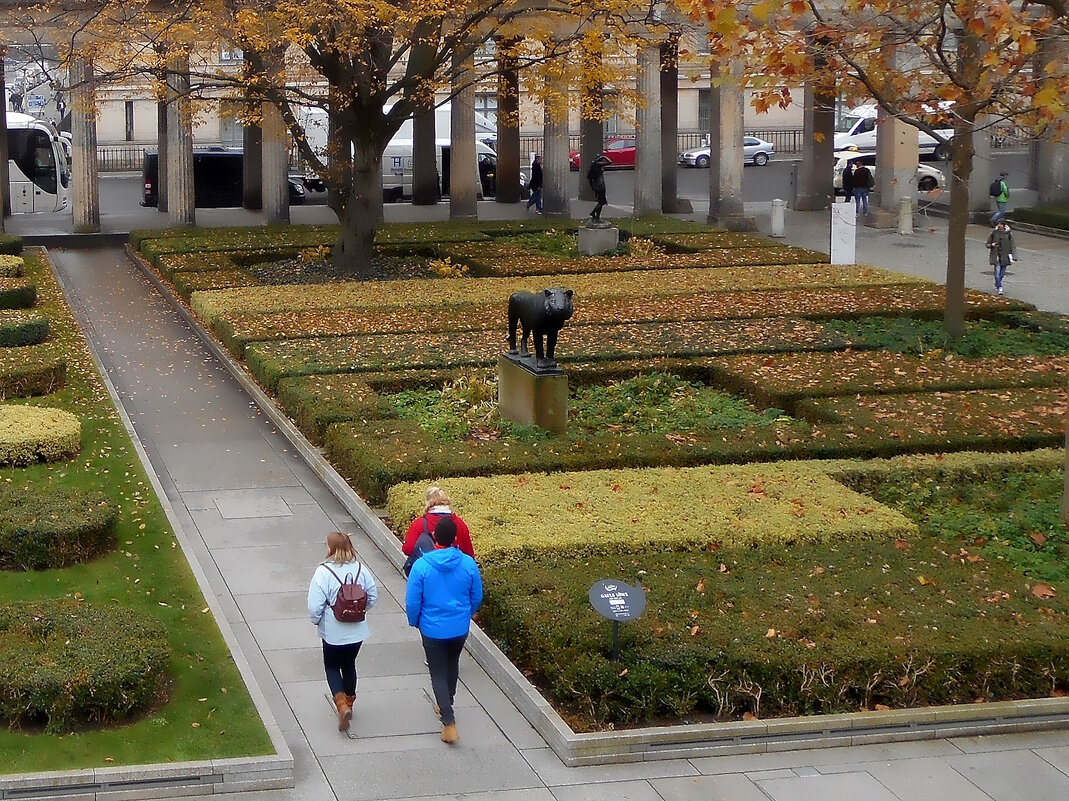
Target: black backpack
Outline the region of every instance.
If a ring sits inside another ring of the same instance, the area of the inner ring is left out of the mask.
[[[330,605],[335,617],[339,622],[352,623],[364,621],[366,617],[367,599],[367,594],[364,587],[357,582],[363,565],[359,565],[355,578],[349,575],[343,581],[327,564],[322,563],[341,585],[336,596],[334,604]]]
[[[989,195],[992,197],[997,197],[1001,195],[1003,191],[1002,184],[1002,179],[1000,178],[992,182],[989,188]]]

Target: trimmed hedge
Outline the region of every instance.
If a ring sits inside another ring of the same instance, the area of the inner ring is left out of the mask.
[[[500,303],[517,290],[539,290],[554,282],[529,278],[410,279],[398,281],[344,282],[321,285],[268,286],[198,292],[190,299],[194,311],[211,325],[222,314],[243,313],[296,312],[320,309],[373,308],[424,308],[431,292],[437,304]],[[816,264],[800,270],[785,266],[660,270],[622,273],[609,280],[601,273],[569,275],[565,282],[576,294],[576,306],[591,298],[626,298],[633,304],[636,298],[717,291],[786,290],[809,288],[840,288],[897,285],[932,285],[929,281],[876,268],[861,266],[849,267]]]
[[[0,277],[5,278],[18,278],[23,276],[24,272],[24,261],[20,255],[0,255]]]
[[[0,465],[24,466],[37,461],[55,461],[69,458],[80,450],[81,422],[77,416],[61,409],[7,404],[0,407]]]
[[[1069,205],[1050,205],[1042,207],[1018,208],[1011,211],[1009,216],[1014,220],[1064,230],[1069,230]]]
[[[183,271],[173,273],[173,283],[176,290],[183,299],[188,301],[194,292],[241,287],[251,287],[260,285],[259,281],[247,271],[242,269],[225,270]]]
[[[42,570],[86,562],[114,546],[114,526],[119,512],[102,493],[61,486],[49,487],[43,491],[32,485],[20,488],[7,484],[0,484],[0,570]]]
[[[0,716],[12,726],[45,721],[47,732],[56,733],[73,730],[78,724],[111,722],[125,718],[155,702],[161,692],[171,653],[162,623],[145,615],[113,604],[91,604],[63,601],[45,601],[0,606]]]
[[[547,552],[579,560],[612,554],[736,547],[784,547],[817,542],[841,542],[852,539],[893,539],[915,533],[915,526],[900,514],[831,480],[819,467],[799,462],[757,465],[570,472],[478,478],[452,478],[447,484],[455,508],[469,525],[479,557],[499,567]],[[402,535],[409,522],[423,512],[423,483],[393,485],[388,494],[387,513]]]
[[[49,331],[49,319],[37,314],[28,314],[19,310],[0,310],[0,347],[20,347],[42,343],[47,338]]]
[[[0,401],[17,397],[26,397],[49,394],[64,386],[66,379],[66,360],[53,354],[51,349],[46,350],[33,346],[16,350],[8,349],[0,349]]]
[[[23,246],[21,237],[7,234],[0,234],[0,254],[12,255],[16,256],[21,255]]]
[[[176,273],[186,272],[232,271],[239,268],[231,257],[232,253],[198,252],[187,254],[168,254],[162,255],[157,259],[156,267],[165,278],[173,281]]]
[[[0,277],[0,309],[22,309],[29,308],[35,305],[37,298],[37,289],[34,284],[22,278],[8,278]]]

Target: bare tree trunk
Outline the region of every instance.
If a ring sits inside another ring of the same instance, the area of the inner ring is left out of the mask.
[[[336,276],[343,277],[365,277],[371,274],[373,267],[373,248],[376,231],[383,214],[382,189],[382,146],[368,141],[358,141],[352,161],[351,188],[347,196],[337,196],[337,206],[332,205],[339,218],[339,234],[333,251],[333,269]]]
[[[1061,505],[1061,512],[1062,520],[1065,525],[1069,526],[1069,417],[1067,417],[1066,432],[1066,452],[1064,470],[1064,478],[1063,493]]]
[[[944,316],[944,326],[951,339],[957,339],[964,333],[965,321],[965,274],[966,264],[965,243],[967,227],[969,222],[969,187],[974,151],[973,140],[974,112],[968,108],[956,119],[953,147],[952,176],[947,239],[946,302]]]

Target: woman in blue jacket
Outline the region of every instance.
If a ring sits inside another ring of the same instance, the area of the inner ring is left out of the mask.
[[[453,706],[459,675],[459,658],[469,631],[471,617],[480,605],[483,593],[480,573],[474,559],[453,546],[458,528],[452,518],[447,517],[440,520],[432,533],[436,549],[422,556],[413,566],[407,583],[406,609],[409,625],[420,629],[437,708],[443,724],[442,742],[455,743],[459,737],[456,726]]]
[[[357,686],[356,659],[362,644],[369,634],[368,622],[343,622],[336,619],[332,609],[342,582],[350,578],[363,587],[366,593],[368,611],[377,603],[377,587],[371,571],[359,562],[349,535],[339,532],[331,532],[327,538],[327,560],[317,567],[310,583],[307,603],[309,616],[323,642],[323,660],[327,681],[337,709],[339,731],[347,731],[350,725]]]

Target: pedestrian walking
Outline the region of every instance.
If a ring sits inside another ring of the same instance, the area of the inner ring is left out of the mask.
[[[420,630],[435,699],[435,707],[443,725],[441,740],[450,745],[459,739],[453,706],[459,677],[459,659],[470,628],[471,617],[481,604],[483,593],[481,577],[474,559],[453,546],[458,531],[453,517],[444,517],[438,523],[433,533],[436,549],[414,562],[408,581],[406,595],[406,612],[409,625]]]
[[[16,87],[12,92],[10,96],[10,102],[11,110],[15,112],[22,112],[23,93],[21,88]]]
[[[848,161],[842,172],[842,187],[844,195],[844,202],[849,203],[854,197],[854,163]]]
[[[869,210],[868,199],[870,191],[874,184],[872,172],[863,163],[854,170],[853,179],[853,190],[855,201],[855,211],[868,216]]]
[[[57,112],[57,115],[61,121],[65,115],[66,105],[62,92],[57,91],[54,100]]]
[[[999,178],[991,184],[989,191],[996,204],[996,210],[991,216],[990,220],[993,225],[996,224],[1007,216],[1007,207],[1010,191],[1006,181],[1008,174],[1007,172],[1001,172]]]
[[[426,537],[432,534],[440,520],[446,517],[451,517],[458,527],[454,545],[469,556],[475,557],[468,526],[453,510],[451,497],[444,489],[436,485],[431,485],[425,491],[425,502],[423,514],[412,522],[407,530],[401,551],[410,558],[419,550],[425,552],[433,549],[433,544],[428,546]]]
[[[606,185],[604,175],[604,166],[612,162],[602,154],[598,154],[592,161],[588,169],[587,178],[597,200],[597,204],[591,212],[590,217],[593,222],[600,222],[600,215],[602,210],[607,203],[606,194]]]
[[[989,236],[987,243],[989,250],[989,263],[994,267],[994,279],[997,295],[1003,295],[1003,282],[1009,265],[1015,262],[1017,258],[1016,246],[1012,233],[1007,222],[1003,219],[998,222]]]
[[[542,200],[544,179],[543,175],[542,158],[540,154],[534,154],[531,167],[531,176],[528,183],[528,188],[531,194],[526,206],[527,211],[533,206],[540,215],[543,211]]]
[[[353,596],[359,596],[362,588],[364,611],[373,608],[377,601],[377,586],[370,570],[359,562],[349,535],[339,532],[331,532],[326,539],[327,559],[316,568],[310,583],[307,602],[309,618],[316,626],[322,642],[323,662],[327,682],[337,710],[339,731],[348,731],[352,717],[358,682],[356,660],[361,647],[369,634],[368,623],[359,615],[346,615]],[[359,621],[345,622],[338,617],[360,616]]]

